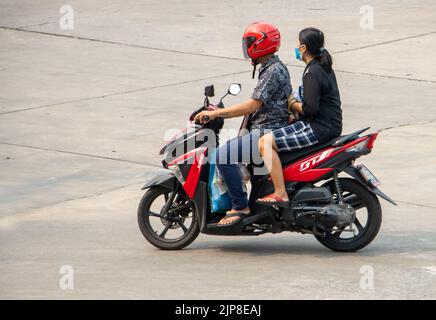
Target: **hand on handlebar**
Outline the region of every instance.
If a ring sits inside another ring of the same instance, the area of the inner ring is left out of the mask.
[[[214,111],[202,111],[195,116],[194,121],[196,123],[205,124],[212,120],[216,118],[216,116],[214,113]]]

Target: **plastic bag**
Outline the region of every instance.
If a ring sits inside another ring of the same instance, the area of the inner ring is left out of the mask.
[[[228,189],[223,179],[218,170],[214,161],[211,161],[209,168],[209,178],[208,185],[210,197],[211,207],[211,212],[214,213],[222,212],[230,210],[232,208],[231,199],[228,192]],[[241,182],[244,187],[245,192],[247,192],[246,186],[251,179],[251,176],[245,164],[239,163],[238,167],[240,171],[241,178]],[[215,159],[215,151],[213,151],[210,159]]]
[[[303,86],[299,86],[298,90],[294,90],[292,93],[292,95],[297,101],[302,102],[303,100],[302,96],[304,92]]]
[[[209,176],[208,187],[210,196],[211,212],[214,213],[222,212],[230,210],[232,206],[230,197],[223,179],[219,174],[219,172],[216,167],[214,160],[209,166]],[[212,154],[211,159],[215,159],[215,150]]]

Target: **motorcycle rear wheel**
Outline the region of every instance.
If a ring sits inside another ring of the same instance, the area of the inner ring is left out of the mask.
[[[353,237],[345,238],[340,236],[348,232],[338,230],[334,232],[326,232],[325,237],[321,236],[315,235],[316,239],[327,248],[339,252],[355,252],[365,247],[372,242],[380,230],[382,219],[382,211],[378,197],[354,179],[346,178],[339,179],[345,203],[349,203],[356,211],[356,219],[352,226],[359,232],[356,236],[353,231]],[[322,185],[330,188],[334,198],[338,199],[338,194],[333,180]],[[364,224],[362,215],[363,215],[365,208],[367,214]]]
[[[168,189],[156,186],[151,188],[145,193],[140,202],[137,215],[138,224],[141,231],[146,240],[156,247],[163,250],[179,250],[191,244],[197,237],[199,233],[199,225],[195,208],[192,204],[181,188],[175,191],[168,190]],[[173,239],[166,236],[170,233],[175,233],[178,232]],[[184,224],[191,219],[189,227]],[[161,231],[156,228],[161,227]]]

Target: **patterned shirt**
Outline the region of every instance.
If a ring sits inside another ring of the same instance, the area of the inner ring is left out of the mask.
[[[289,114],[287,108],[287,100],[292,91],[290,80],[290,76],[286,66],[283,63],[278,57],[274,55],[262,64],[259,73],[258,82],[251,97],[253,99],[262,101],[262,107],[253,114],[250,120],[250,130],[255,129],[269,129],[274,130],[288,125]]]

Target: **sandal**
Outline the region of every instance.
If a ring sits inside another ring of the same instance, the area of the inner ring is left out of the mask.
[[[217,223],[217,226],[222,227],[228,227],[233,225],[239,222],[245,218],[251,215],[251,211],[250,213],[237,212],[233,212],[235,213],[227,213],[223,219],[234,217],[239,217],[239,219],[237,219],[231,223],[227,224],[223,224]]]
[[[276,206],[284,208],[288,208],[289,206],[289,200],[286,201],[274,194],[271,194],[256,200],[256,203],[263,205],[272,206]],[[274,201],[269,200],[269,199],[273,199]]]

